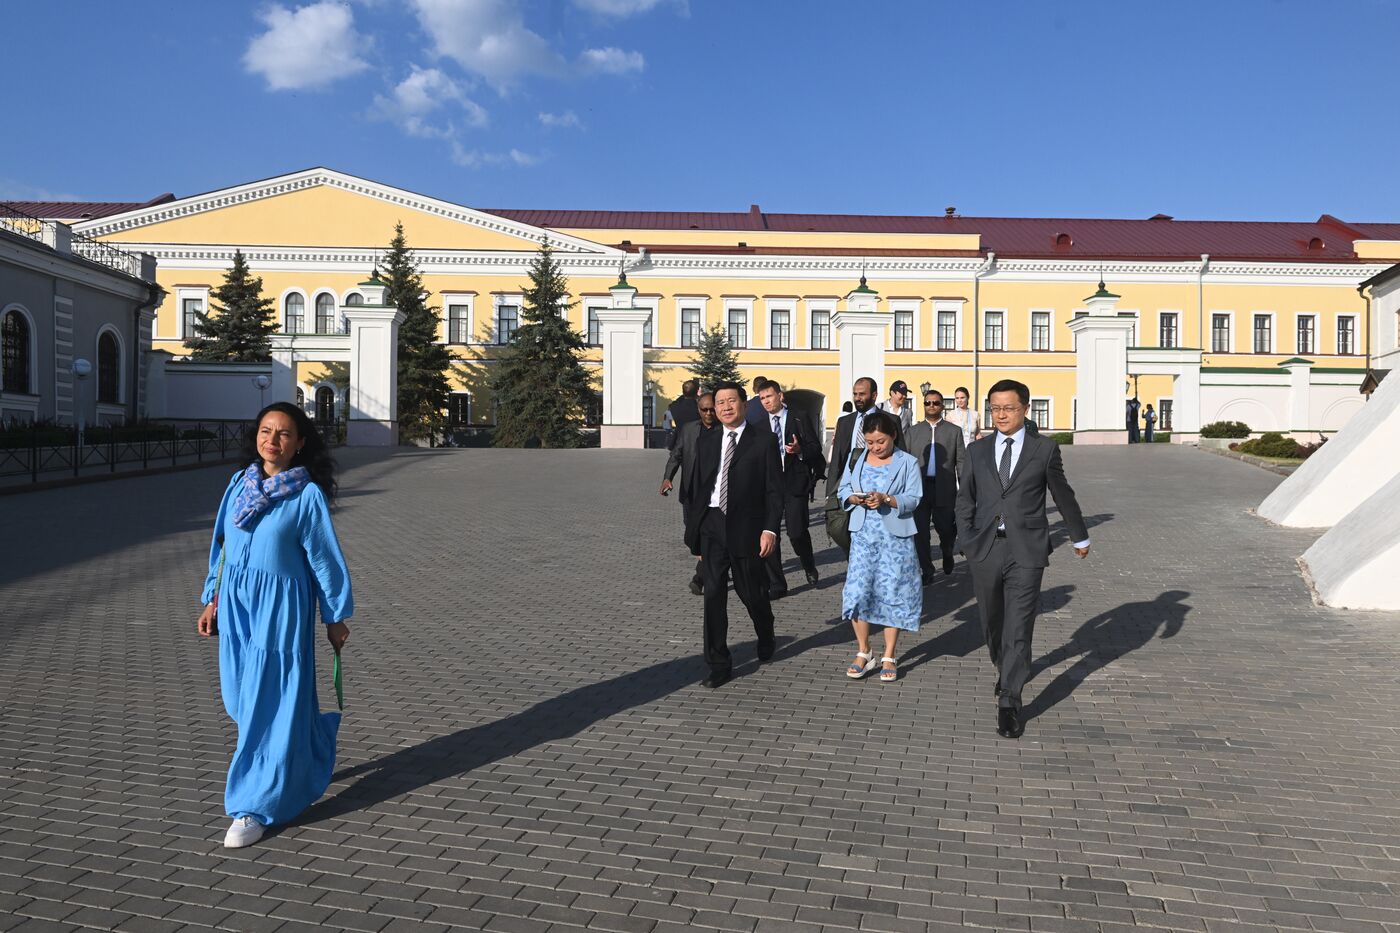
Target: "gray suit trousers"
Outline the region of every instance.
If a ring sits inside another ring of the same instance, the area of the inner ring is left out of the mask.
[[[984,560],[968,560],[983,631],[991,660],[998,672],[1002,691],[997,703],[1002,707],[1020,707],[1022,690],[1030,672],[1032,641],[1044,568],[1019,565],[1005,538],[997,537]]]

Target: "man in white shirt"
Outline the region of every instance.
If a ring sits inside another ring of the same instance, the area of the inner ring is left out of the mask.
[[[902,380],[896,380],[890,387],[889,398],[878,406],[882,410],[889,412],[899,418],[902,435],[907,435],[914,422],[912,407],[909,403],[909,389],[906,382]]]

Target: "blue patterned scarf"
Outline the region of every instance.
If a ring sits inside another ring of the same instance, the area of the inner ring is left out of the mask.
[[[233,523],[240,529],[249,530],[259,517],[270,508],[274,501],[294,496],[305,487],[311,478],[307,469],[302,466],[284,470],[269,478],[263,479],[261,464],[254,462],[245,470],[241,489],[233,505]]]

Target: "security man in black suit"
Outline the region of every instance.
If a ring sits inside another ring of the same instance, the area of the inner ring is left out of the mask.
[[[1030,673],[1032,641],[1042,579],[1051,549],[1046,510],[1046,492],[1050,492],[1067,526],[1075,553],[1082,558],[1090,551],[1089,535],[1076,497],[1066,478],[1058,445],[1043,435],[1029,430],[1026,421],[1030,395],[1028,387],[1014,380],[1002,380],[993,385],[988,396],[992,429],[967,447],[967,461],[962,473],[956,509],[957,536],[969,564],[987,648],[999,675],[994,692],[998,700],[998,735],[1017,739],[1025,729],[1021,713],[1022,688]]]
[[[782,388],[777,382],[768,380],[759,388],[759,397],[765,412],[765,424],[773,435],[772,443],[778,448],[784,488],[783,509],[788,538],[803,568],[807,582],[814,585],[819,580],[809,528],[808,496],[811,479],[811,468],[820,458],[821,443],[814,428],[803,414],[786,407]],[[766,565],[770,599],[780,599],[788,593],[788,587],[783,568],[780,543],[766,560]]]
[[[717,384],[713,390],[719,427],[700,436],[688,500],[687,545],[702,559],[704,575],[704,653],[711,672],[702,683],[712,688],[721,686],[732,677],[732,659],[727,643],[728,622],[727,605],[728,580],[732,568],[735,589],[748,611],[757,635],[759,662],[770,661],[776,647],[774,620],[765,579],[764,561],[777,547],[777,531],[783,511],[783,491],[779,453],[772,434],[746,423],[746,393],[741,385],[730,382]]]
[[[924,419],[914,424],[908,433],[908,452],[918,458],[923,482],[923,495],[915,511],[916,533],[915,540],[924,587],[933,581],[933,571],[930,527],[938,533],[944,575],[952,573],[956,527],[955,508],[959,475],[965,454],[962,429],[943,418],[944,397],[941,392],[931,389],[924,394]]]
[[[713,395],[705,392],[692,400],[695,404],[698,420],[693,420],[681,425],[674,433],[674,443],[665,466],[659,495],[667,496],[673,487],[673,479],[678,469],[681,474],[679,495],[683,522],[688,521],[690,514],[687,497],[691,486],[688,479],[695,466],[699,436],[713,429],[716,423]],[[703,579],[701,562],[697,561],[694,574],[688,584],[691,593],[697,596],[703,594]]]
[[[863,448],[865,443],[862,425],[865,415],[875,409],[878,390],[875,381],[869,377],[859,377],[852,385],[852,403],[854,410],[838,419],[833,435],[831,453],[828,459],[826,493],[829,502],[836,495],[842,472],[847,466],[853,449]],[[895,439],[897,448],[907,449],[901,428]]]

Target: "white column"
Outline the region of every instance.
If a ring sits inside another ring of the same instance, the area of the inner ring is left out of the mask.
[[[1201,427],[1201,369],[1198,355],[1195,365],[1187,367],[1175,377],[1173,385],[1174,401],[1173,423],[1171,431],[1173,442],[1187,441],[1186,435],[1197,435]]]
[[[1117,317],[1116,306],[1119,296],[1108,293],[1101,283],[1098,293],[1086,300],[1087,314],[1071,321],[1069,327],[1075,338],[1077,378],[1076,393],[1078,403],[1075,444],[1126,444],[1125,410],[1127,373],[1127,351],[1133,329],[1133,319]]]
[[[1285,422],[1287,430],[1295,432],[1305,432],[1311,427],[1309,398],[1310,394],[1312,361],[1296,357],[1278,364],[1289,373],[1289,387],[1287,405],[1287,416]]]
[[[877,396],[885,385],[885,353],[893,320],[892,312],[874,311],[848,311],[833,314],[832,325],[836,333],[839,350],[840,392],[848,392],[856,379],[867,376],[875,381]]]
[[[272,380],[266,395],[269,401],[281,401],[295,403],[296,391],[296,355],[294,351],[295,335],[277,334],[271,337],[272,346],[271,357],[272,366],[270,376]]]
[[[397,404],[397,333],[405,315],[392,306],[366,304],[342,308],[350,327],[351,344],[349,410],[347,444],[353,446],[394,446],[398,444]]]
[[[600,447],[607,449],[642,449],[645,445],[645,426],[642,421],[643,371],[644,358],[643,329],[651,314],[650,308],[615,307],[596,311],[595,315],[600,324],[603,349],[603,422],[600,429]]]

